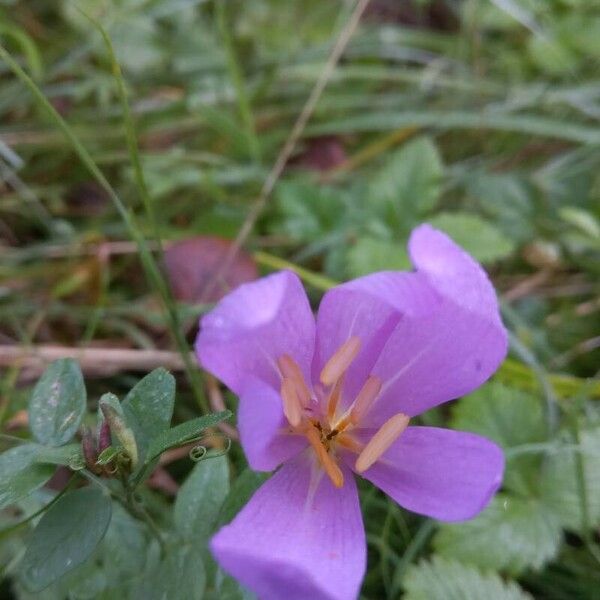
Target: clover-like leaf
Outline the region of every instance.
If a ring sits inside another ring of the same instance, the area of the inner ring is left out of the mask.
[[[69,358],[54,361],[46,370],[36,385],[29,403],[29,425],[36,440],[43,444],[54,446],[60,446],[68,442],[75,434],[80,424],[86,409],[86,391],[81,371],[77,362]]]

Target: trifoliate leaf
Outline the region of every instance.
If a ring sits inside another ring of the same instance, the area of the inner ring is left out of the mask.
[[[412,140],[391,155],[381,170],[374,174],[367,195],[367,205],[377,207],[381,216],[394,230],[398,229],[406,233],[426,214],[436,206],[440,194],[443,174],[443,165],[437,149],[430,137],[419,137]]]
[[[434,539],[434,545],[438,553],[448,559],[453,559],[482,568],[506,571],[517,575],[527,568],[539,569],[556,556],[562,537],[562,531],[557,515],[534,498],[519,498],[504,494],[498,494],[481,514],[472,520],[462,523],[441,525]]]
[[[445,232],[459,245],[481,262],[492,262],[504,258],[512,253],[515,248],[514,242],[491,223],[474,214],[465,212],[458,212],[450,213],[446,212],[435,215],[427,220],[432,226]]]
[[[531,444],[539,444],[546,441],[547,431],[543,416],[540,399],[528,393],[511,388],[493,381],[483,386],[454,405],[452,413],[451,426],[456,429],[473,432],[489,438],[499,444],[507,452],[507,465],[504,480],[504,486],[529,496],[537,489],[540,466],[542,455],[539,451],[535,453],[518,452]]]
[[[411,264],[404,246],[400,244],[389,241],[383,241],[368,237],[362,237],[349,249],[347,257],[349,274],[353,277],[359,277],[374,272],[388,270],[406,270],[411,268]]]
[[[495,573],[484,573],[471,566],[464,565],[456,561],[448,560],[435,556],[430,562],[422,561],[416,565],[411,566],[407,572],[404,583],[405,593],[403,600],[532,600],[531,596],[524,591],[514,582],[505,582]]]
[[[583,464],[583,469],[585,496],[589,521],[588,526],[593,527],[600,525],[600,427],[582,432],[579,446],[569,437],[565,437],[563,446],[555,452],[548,455],[544,465],[541,481],[541,496],[544,504],[555,511],[564,527],[577,531],[583,531],[583,517],[584,513],[578,478],[577,453],[581,457]]]

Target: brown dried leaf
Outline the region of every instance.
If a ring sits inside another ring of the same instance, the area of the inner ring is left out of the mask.
[[[211,303],[217,301],[230,291],[241,284],[256,279],[258,275],[257,267],[252,257],[243,251],[239,251],[229,269],[220,280],[213,283],[232,245],[231,241],[222,238],[211,236],[199,236],[171,244],[165,252],[164,263],[173,294],[177,300],[192,303]]]

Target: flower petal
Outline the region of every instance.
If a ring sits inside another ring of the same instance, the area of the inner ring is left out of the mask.
[[[465,394],[478,387],[491,376],[505,356],[507,349],[507,335],[499,314],[498,304],[493,287],[480,265],[445,235],[425,224],[414,231],[409,244],[410,252],[418,274],[426,280],[435,296],[422,305],[420,314],[409,315],[400,321],[388,340],[371,372],[384,381],[381,395],[374,406],[368,422],[373,425],[380,424],[399,411],[413,416],[437,405]]]
[[[201,365],[220,379],[237,394],[241,392],[245,379],[251,374],[278,389],[280,378],[276,362],[278,357],[286,353],[296,360],[306,377],[309,376],[315,336],[315,323],[306,294],[298,277],[290,271],[282,271],[248,284],[242,285],[221,300],[213,310],[202,318],[200,332],[196,341],[196,352]]]
[[[486,273],[479,263],[445,234],[425,223],[413,230],[409,242],[409,252],[413,263],[418,272],[423,273],[440,295],[451,300],[466,310],[479,315],[503,329],[498,309],[498,305],[495,291]]]
[[[307,446],[307,441],[304,436],[281,433],[290,426],[284,416],[281,397],[271,386],[255,378],[249,378],[246,383],[241,394],[238,412],[238,425],[242,445],[251,468],[260,471],[271,471],[284,462],[296,455]]]
[[[336,489],[325,475],[316,479],[314,461],[310,454],[304,452],[301,456],[286,464],[260,488],[233,521],[218,532],[211,542],[211,549],[221,567],[264,600],[350,600],[357,597],[365,568],[366,545],[356,486],[351,472],[345,468],[345,483],[342,489]]]
[[[420,313],[422,307],[436,301],[436,297],[427,281],[417,273],[380,272],[357,279],[336,287],[325,294],[320,305],[317,317],[317,332],[315,354],[313,361],[312,380],[317,383],[321,371],[328,360],[345,341],[354,336],[361,339],[361,350],[346,374],[344,385],[344,394],[342,405],[347,406],[355,397],[368,376],[385,344],[400,320],[408,314]]]
[[[445,429],[419,426],[407,428],[400,438],[384,453],[380,460],[361,475],[366,478],[406,509],[444,521],[459,521],[471,518],[483,510],[501,484],[504,467],[504,457],[501,449],[491,441],[475,434]]]

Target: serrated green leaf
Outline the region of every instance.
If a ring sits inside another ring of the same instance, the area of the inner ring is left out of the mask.
[[[452,409],[451,426],[456,429],[477,433],[491,439],[506,449],[515,447],[523,444],[543,441],[546,437],[546,428],[541,407],[540,400],[531,394],[507,386],[498,382],[491,382],[486,384],[454,404]]]
[[[180,535],[186,540],[206,540],[214,528],[222,505],[229,492],[229,472],[226,456],[221,456],[199,462],[192,470],[179,491],[174,508],[174,517],[175,525]]]
[[[109,497],[98,489],[91,487],[87,487],[66,493],[45,513],[32,534],[21,567],[22,574],[26,587],[33,591],[40,591],[61,577],[86,561],[96,548],[104,536],[109,525],[111,517],[112,505]]]
[[[505,450],[514,449],[524,445],[544,442],[548,436],[539,399],[528,393],[508,387],[496,382],[490,382],[462,399],[453,406],[452,413],[451,426],[456,429],[473,432],[489,438],[499,444]],[[532,494],[537,488],[542,454],[531,454],[509,455],[503,484],[512,490],[528,495]]]
[[[370,237],[361,237],[357,241],[349,250],[347,255],[348,267],[348,271],[352,277],[359,277],[373,272],[389,270],[406,270],[411,268],[411,264],[406,249],[403,245],[389,241],[378,240]]]
[[[484,214],[491,221],[507,236],[512,240],[523,243],[531,240],[535,236],[536,231],[532,224],[535,218],[534,201],[526,179],[512,173],[490,173],[483,171],[473,171],[469,169],[463,174],[464,182],[471,197]]]
[[[577,475],[576,452],[580,453],[583,460],[587,510],[591,527],[597,527],[600,523],[600,427],[582,432],[579,448],[570,438],[564,438],[565,446],[554,453],[550,453],[545,461],[541,481],[541,496],[544,504],[555,511],[564,527],[576,531],[583,531],[582,506]]]
[[[403,598],[407,600],[532,600],[532,597],[519,587],[514,581],[504,581],[495,573],[483,573],[473,566],[464,565],[457,561],[453,561],[434,556],[431,561],[421,561],[418,565],[413,565],[408,569],[404,582],[405,594]]]
[[[419,137],[412,140],[391,155],[382,169],[374,175],[367,194],[368,204],[379,208],[381,216],[396,229],[397,228],[406,233],[426,214],[436,206],[440,194],[443,174],[443,164],[434,142],[428,137]]]
[[[439,554],[447,558],[474,565],[483,569],[501,570],[517,575],[527,568],[539,569],[556,556],[562,539],[562,532],[559,520],[554,512],[543,505],[536,499],[519,498],[499,493],[479,516],[465,523],[441,525],[434,538],[434,546]]]
[[[221,508],[218,520],[219,527],[230,522],[248,501],[254,493],[268,478],[267,474],[254,471],[250,469],[246,469],[236,478],[231,487],[231,489]]]
[[[311,242],[319,240],[341,227],[347,212],[341,191],[317,185],[309,180],[296,179],[280,182],[276,190],[277,216],[277,232],[287,234],[296,241]]]
[[[54,473],[55,469],[51,464],[40,464],[37,459],[41,447],[36,444],[24,444],[10,449],[0,455],[0,510],[26,496],[46,483]]]
[[[231,412],[227,410],[196,418],[178,425],[162,433],[158,436],[150,441],[149,449],[147,454],[146,461],[148,462],[157,457],[165,451],[171,448],[180,446],[194,440],[205,429],[216,426],[220,422],[231,417]]]
[[[571,225],[590,238],[596,240],[600,239],[600,223],[596,217],[591,212],[577,207],[567,206],[560,209],[559,214],[562,220]]]
[[[29,424],[34,437],[42,444],[53,446],[60,446],[69,441],[75,434],[80,424],[86,409],[86,391],[81,371],[77,362],[69,358],[54,361],[46,370],[34,388],[29,405]]]
[[[506,257],[514,251],[515,247],[514,242],[491,223],[474,214],[465,212],[446,212],[435,215],[427,220],[432,226],[445,232],[459,245],[481,262],[492,262]]]

